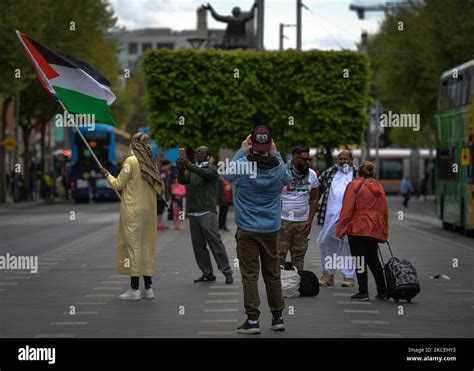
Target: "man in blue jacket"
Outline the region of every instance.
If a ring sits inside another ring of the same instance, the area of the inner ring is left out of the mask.
[[[282,188],[290,182],[292,178],[276,149],[269,129],[265,126],[257,126],[252,132],[242,143],[241,148],[230,163],[225,172],[224,177],[235,184],[234,198],[235,220],[238,227],[236,234],[237,252],[243,285],[245,310],[248,317],[244,324],[237,329],[237,333],[252,334],[259,334],[260,299],[258,289],[259,267],[260,261],[267,294],[267,300],[273,316],[271,329],[275,331],[281,331],[285,330],[282,314],[284,307],[281,284],[278,250],[278,233],[280,228],[281,208],[280,192]]]

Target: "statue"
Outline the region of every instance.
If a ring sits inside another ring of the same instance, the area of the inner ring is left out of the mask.
[[[249,13],[244,15],[239,7],[233,7],[231,16],[223,16],[218,14],[209,3],[205,7],[203,4],[203,8],[211,11],[211,14],[215,20],[229,24],[228,25],[224,35],[222,49],[235,49],[240,48],[245,49],[249,48],[249,42],[246,30],[246,23],[254,18],[257,3],[255,1]]]

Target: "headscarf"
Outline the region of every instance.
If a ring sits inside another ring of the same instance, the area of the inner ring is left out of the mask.
[[[155,159],[153,158],[151,146],[148,144],[149,136],[144,133],[135,133],[132,138],[131,146],[133,153],[137,158],[139,162],[142,177],[160,196],[164,194],[165,186],[157,166]]]

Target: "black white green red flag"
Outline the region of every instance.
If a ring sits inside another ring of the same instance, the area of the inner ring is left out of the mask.
[[[96,69],[87,63],[75,57],[70,56],[51,49],[20,32],[16,31],[18,37],[25,48],[36,72],[42,84],[49,93],[61,100],[69,113],[76,114],[85,114],[94,115],[95,121],[106,124],[115,125],[115,121],[112,117],[108,106],[114,102],[116,98],[110,88],[110,82]]]

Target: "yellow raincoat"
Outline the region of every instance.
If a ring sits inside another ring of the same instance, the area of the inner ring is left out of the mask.
[[[131,276],[153,276],[154,268],[154,260],[156,251],[157,199],[156,193],[152,187],[142,178],[140,167],[138,160],[135,156],[130,156],[124,161],[122,170],[116,179],[113,175],[107,176],[107,182],[109,186],[117,190],[123,190],[121,203],[117,250],[117,269],[119,273]]]

